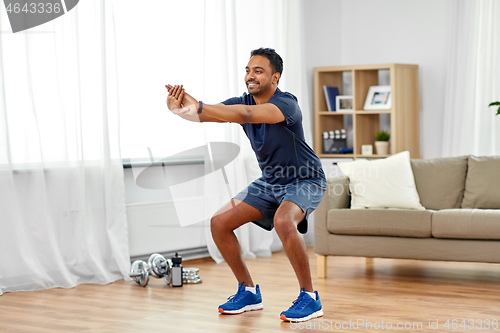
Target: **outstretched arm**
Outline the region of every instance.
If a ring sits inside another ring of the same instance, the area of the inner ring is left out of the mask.
[[[192,98],[192,101],[188,101],[189,104],[182,107],[180,101],[183,101],[186,95],[182,86],[175,86],[170,91],[167,104],[172,97],[172,106],[169,104],[169,109],[176,114],[186,119],[191,120],[195,117],[200,116],[200,121],[202,116],[208,119],[215,119],[221,122],[232,122],[241,124],[248,123],[269,123],[273,124],[285,121],[284,115],[276,105],[268,103],[257,105],[227,105],[221,104],[213,105],[203,104],[201,114],[198,114],[199,106],[199,102]]]
[[[202,112],[209,116],[227,121],[241,124],[248,123],[266,123],[273,124],[285,121],[284,115],[276,105],[269,103],[257,105],[245,105],[241,104],[233,105],[223,105],[225,104],[209,105],[203,104]]]
[[[203,114],[190,115],[183,113],[178,112],[178,110],[184,107],[188,107],[192,105],[192,108],[197,108],[198,102],[191,96],[185,92],[182,86],[171,86],[170,84],[165,86],[169,92],[169,96],[167,98],[167,105],[172,112],[187,120],[195,122],[226,122],[226,121],[211,117],[207,115]],[[173,90],[177,87],[181,87],[176,90]]]

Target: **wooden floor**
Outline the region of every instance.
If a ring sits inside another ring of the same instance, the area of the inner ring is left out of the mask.
[[[0,332],[90,332],[95,333],[116,332],[261,332],[304,331],[308,332],[343,331],[371,332],[390,328],[396,331],[399,323],[401,332],[500,332],[500,328],[493,329],[495,318],[500,326],[500,265],[489,264],[432,262],[404,260],[375,259],[369,263],[364,258],[328,257],[328,279],[316,279],[316,257],[309,248],[314,284],[321,297],[325,316],[299,325],[282,322],[279,318],[280,312],[288,308],[299,292],[291,266],[283,252],[275,253],[272,257],[246,260],[255,282],[260,284],[263,296],[264,309],[239,315],[219,315],[216,307],[237,290],[236,282],[226,264],[216,264],[210,259],[185,262],[183,267],[198,267],[204,283],[176,288],[168,287],[160,280],[152,278],[148,286],[144,289],[133,282],[120,281],[107,285],[83,285],[70,289],[56,289],[34,292],[7,293],[0,297]],[[484,328],[490,319],[490,329],[478,329],[481,320]],[[475,320],[465,322],[466,329],[459,326],[465,318]],[[452,319],[458,319],[457,328],[452,327]],[[429,330],[429,319],[435,329]],[[449,318],[450,329],[444,326]]]

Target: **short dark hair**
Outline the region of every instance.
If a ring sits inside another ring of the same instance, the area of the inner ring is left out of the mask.
[[[251,57],[258,55],[266,57],[270,62],[272,68],[274,72],[272,73],[278,72],[281,76],[283,69],[283,61],[280,55],[276,53],[275,49],[269,48],[260,48],[255,50],[251,51]]]

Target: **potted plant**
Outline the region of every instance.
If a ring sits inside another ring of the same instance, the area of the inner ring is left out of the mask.
[[[497,106],[498,104],[499,108],[497,110],[497,111],[496,115],[500,115],[500,103],[498,100],[497,102],[493,102],[489,104],[489,107],[493,106]]]
[[[376,153],[378,155],[388,155],[389,151],[389,143],[390,135],[388,132],[381,130],[382,131],[377,131],[375,134],[375,139],[376,139],[375,143]]]

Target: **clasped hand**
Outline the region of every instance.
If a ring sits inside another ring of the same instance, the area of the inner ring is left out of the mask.
[[[185,92],[182,85],[178,85],[172,86],[169,84],[165,86],[169,93],[167,99],[167,105],[170,110],[175,114],[181,116],[193,116],[197,115],[199,104],[194,98]]]

